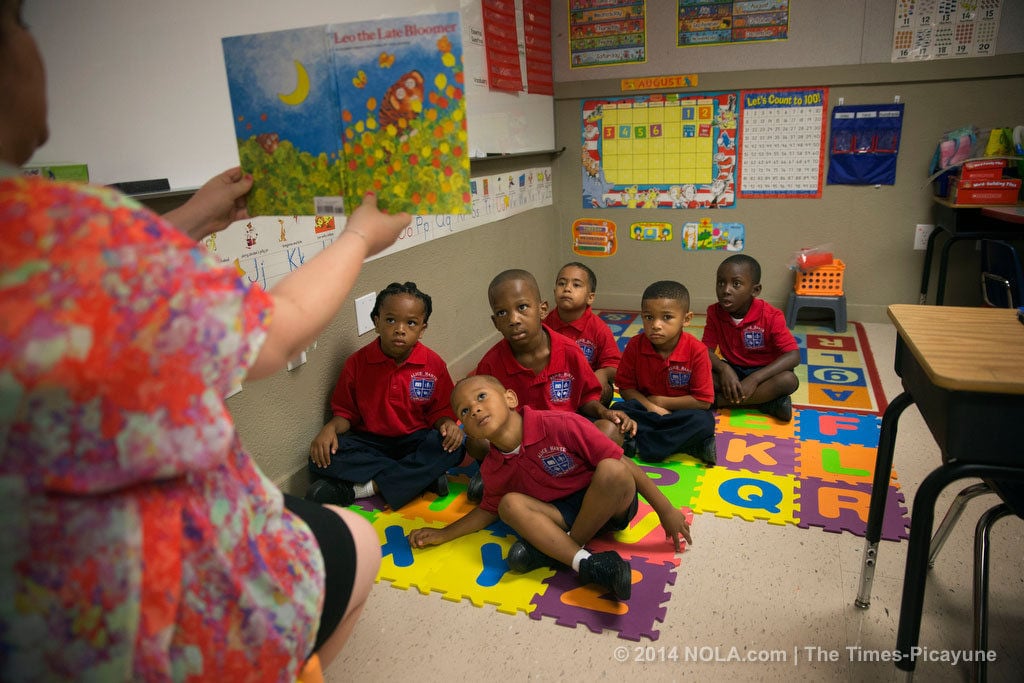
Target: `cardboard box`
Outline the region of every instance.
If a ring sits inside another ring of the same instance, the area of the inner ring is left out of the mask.
[[[89,178],[87,164],[68,164],[31,165],[22,167],[21,171],[23,175],[30,176],[42,176],[54,180],[88,182]]]
[[[964,162],[961,168],[960,174],[960,178],[964,180],[980,180],[1001,179],[1006,165],[1006,160],[1002,159],[988,159],[984,160],[976,160]]]
[[[995,180],[979,180],[961,179],[953,186],[950,197],[955,204],[1016,204],[1021,186],[1021,179],[1010,178]]]

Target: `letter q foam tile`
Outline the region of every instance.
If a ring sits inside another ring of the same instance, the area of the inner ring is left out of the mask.
[[[799,507],[796,501],[797,482],[794,476],[781,476],[766,472],[756,473],[745,470],[736,470],[714,467],[706,472],[703,479],[700,495],[694,507],[695,512],[713,512],[716,516],[726,518],[739,517],[748,521],[763,520],[771,524],[782,525],[796,523],[795,514]]]

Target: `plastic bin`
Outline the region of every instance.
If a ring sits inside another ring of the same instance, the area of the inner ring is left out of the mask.
[[[820,296],[840,296],[844,294],[843,287],[843,280],[845,265],[841,260],[837,259],[830,265],[822,266],[808,270],[797,270],[795,279],[794,288],[795,293],[799,295]]]

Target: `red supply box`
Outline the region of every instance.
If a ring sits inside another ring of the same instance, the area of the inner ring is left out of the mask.
[[[1007,178],[995,180],[966,180],[961,178],[952,188],[950,198],[954,203],[963,204],[1016,204],[1021,186],[1021,179],[1013,178]]]
[[[1003,171],[1006,166],[1006,159],[985,159],[964,162],[961,168],[960,175],[960,179],[965,180],[997,180],[1003,178]]]

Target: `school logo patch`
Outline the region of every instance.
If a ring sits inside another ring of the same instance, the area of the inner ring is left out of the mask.
[[[409,387],[411,400],[415,402],[428,402],[433,398],[437,380],[436,376],[426,372],[416,372],[411,376]]]
[[[584,354],[589,364],[590,362],[592,364],[596,348],[592,341],[585,339],[577,339],[576,344]]]
[[[671,388],[683,388],[688,387],[691,376],[691,370],[685,366],[677,365],[669,366],[668,373],[668,383]]]
[[[548,446],[541,450],[538,456],[541,464],[547,473],[554,477],[561,476],[571,471],[575,468],[575,463],[573,459],[562,446]]]
[[[551,377],[549,384],[550,399],[552,403],[565,403],[571,398],[573,386],[573,380],[571,375],[567,373],[563,373]]]
[[[743,330],[743,340],[745,349],[763,349],[765,346],[765,330],[758,326],[749,326]]]

